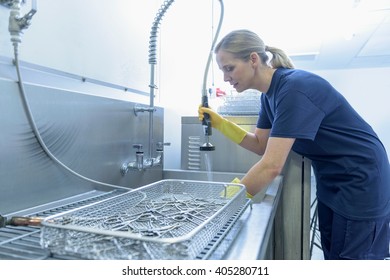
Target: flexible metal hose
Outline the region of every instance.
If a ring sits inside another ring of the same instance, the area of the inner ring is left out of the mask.
[[[160,22],[168,9],[172,4],[175,0],[168,0],[163,3],[157,13],[151,28],[149,46],[149,64],[157,64],[157,35]],[[153,84],[152,82],[151,85]]]
[[[206,65],[205,72],[204,71],[203,87],[202,96],[207,96],[207,80],[209,68],[211,63],[213,54],[213,50],[214,48],[220,32],[221,27],[223,22],[224,14],[224,5],[222,0],[219,0],[221,8],[220,15],[220,17],[216,32],[213,40],[208,58]]]
[[[48,148],[43,140],[35,122],[25,91],[20,69],[18,49],[19,43],[13,40],[14,54],[14,61],[16,68],[19,89],[23,103],[27,116],[28,120],[30,124],[34,134],[42,148],[49,157],[49,158],[62,167],[72,174],[86,181],[96,184],[113,188],[119,188],[129,190],[129,188],[121,187],[123,186],[114,185],[94,180],[86,177],[76,172],[67,166],[54,156]]]
[[[209,107],[208,102],[207,80],[209,68],[212,62],[213,50],[215,45],[222,25],[224,14],[224,8],[223,1],[219,0],[221,8],[219,21],[218,25],[211,47],[205,69],[203,82],[202,93],[202,99],[201,103],[203,107]],[[202,125],[204,130],[204,134],[206,138],[206,140],[204,144],[200,146],[200,151],[211,151],[215,150],[215,146],[209,142],[209,138],[212,134],[212,128],[210,116],[208,113],[204,113],[204,116],[202,121]]]

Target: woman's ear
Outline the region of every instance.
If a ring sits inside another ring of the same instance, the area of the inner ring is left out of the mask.
[[[252,52],[250,55],[250,61],[253,66],[257,66],[259,63],[260,59],[259,55],[255,52]]]

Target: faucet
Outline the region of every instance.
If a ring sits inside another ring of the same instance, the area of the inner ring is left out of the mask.
[[[15,43],[20,43],[21,41],[20,34],[21,36],[22,31],[30,26],[31,20],[34,15],[37,11],[37,7],[36,0],[32,0],[32,7],[30,11],[22,17],[20,15],[20,8],[22,1],[23,0],[13,0],[10,5],[11,9],[9,20],[9,31],[11,35],[11,41]]]
[[[121,171],[122,175],[124,175],[131,169],[139,170],[140,171],[144,169],[144,164],[143,166],[144,158],[143,145],[141,144],[133,144],[133,148],[137,149],[136,154],[136,160],[132,162],[122,164]]]
[[[157,157],[156,157],[154,162],[154,166],[161,165],[163,162],[163,147],[166,146],[170,146],[170,143],[168,142],[165,143],[161,142],[157,142],[156,145],[156,151]]]
[[[137,149],[136,153],[136,157],[135,161],[130,162],[122,164],[121,171],[122,175],[123,175],[127,174],[129,170],[134,170],[143,171],[143,170],[157,166],[161,166],[163,162],[163,147],[168,145],[169,147],[170,143],[157,142],[156,145],[156,154],[157,156],[155,158],[151,157],[145,159],[144,157],[143,146],[142,144],[133,144],[133,148]]]

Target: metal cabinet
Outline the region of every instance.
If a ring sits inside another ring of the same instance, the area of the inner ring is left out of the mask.
[[[204,140],[203,130],[202,126],[197,117],[191,117],[183,116],[182,121],[181,162],[181,169],[186,170],[212,171],[223,172],[247,172],[253,164],[260,160],[261,157],[241,147],[228,139],[217,130],[213,128],[210,142],[216,147],[215,151],[208,152],[200,151],[199,146],[203,144]],[[257,116],[230,116],[226,118],[237,124],[247,131],[254,131],[257,120]]]

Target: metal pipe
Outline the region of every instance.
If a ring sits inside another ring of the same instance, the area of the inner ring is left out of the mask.
[[[155,84],[155,67],[157,63],[157,36],[159,25],[163,17],[168,9],[172,4],[175,0],[168,0],[164,1],[156,15],[156,16],[152,25],[150,36],[149,47],[149,54],[150,74],[150,83],[149,85],[150,89],[149,108],[150,106],[149,115],[149,138],[148,143],[149,157],[152,158],[152,154],[154,138],[154,131],[153,133],[154,127],[153,119],[154,107],[154,92],[157,87]]]
[[[149,113],[149,133],[148,146],[149,158],[152,158],[153,154],[152,154],[154,138],[154,119],[153,121],[155,107],[154,109],[154,91],[156,87],[154,83],[155,79],[155,64],[151,64],[151,68],[150,79],[151,82],[149,86],[150,88],[150,99],[149,104],[150,108]]]

